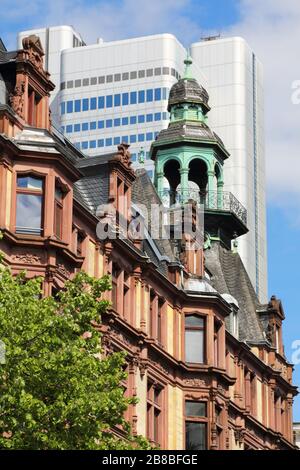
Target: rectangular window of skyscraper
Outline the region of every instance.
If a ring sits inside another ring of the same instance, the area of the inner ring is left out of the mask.
[[[129,94],[127,93],[122,93],[122,105],[124,106],[129,104]]]
[[[72,113],[73,111],[73,101],[67,101],[67,113]]]
[[[145,70],[139,70],[138,73],[138,77],[140,78],[144,78],[145,76]]]
[[[168,93],[168,89],[164,87],[163,90],[163,100],[164,100],[168,99],[168,95],[167,97]]]
[[[96,148],[96,140],[91,140],[89,144],[90,149],[92,149]]]
[[[136,124],[137,120],[136,116],[131,116],[130,119],[130,124]]]
[[[128,117],[124,117],[123,119],[122,117],[122,125],[128,125]]]
[[[74,111],[76,112],[80,112],[81,110],[81,100],[75,100],[74,103]]]
[[[120,143],[120,137],[114,137],[113,141],[114,145],[119,145]]]
[[[156,88],[154,91],[154,97],[155,101],[160,101],[161,99],[161,88]]]
[[[96,85],[97,83],[97,77],[91,77],[90,85],[91,84],[92,85]]]
[[[84,78],[82,81],[82,85],[84,86],[88,86],[89,84],[89,78]]]
[[[107,146],[111,146],[112,144],[112,138],[108,138],[106,139],[105,140],[105,145]]]
[[[155,113],[154,116],[155,121],[160,121],[161,119],[161,113]]]
[[[67,133],[71,133],[72,131],[72,127],[74,126],[70,125],[67,125],[66,127],[66,131]]]
[[[113,99],[112,95],[107,95],[106,98],[106,107],[108,108],[112,107],[113,103]]]
[[[106,78],[106,83],[110,83],[113,82],[113,75],[107,75]]]
[[[88,131],[88,123],[82,123],[82,131]]]
[[[91,123],[90,121],[90,130],[96,130],[96,121],[92,121]]]
[[[140,90],[139,92],[138,90],[138,103],[144,103],[145,101],[145,92],[144,90]]]
[[[112,119],[108,119],[110,120],[106,120],[106,127],[108,128],[112,127]]]
[[[136,71],[132,71],[131,73],[130,71],[130,79],[136,79],[137,77],[137,72]]]
[[[81,87],[81,79],[77,79],[76,81],[75,79],[75,86],[76,88]]]
[[[163,112],[162,115],[162,119],[164,120],[168,120],[169,118],[168,117],[168,113],[167,112]]]
[[[132,153],[131,155],[131,159],[133,162],[136,161],[136,153]]]
[[[81,147],[83,150],[88,149],[88,141],[84,141],[81,143]]]
[[[155,68],[154,71],[155,76],[161,75],[161,68],[159,67],[157,68]]]
[[[65,89],[65,82],[62,82],[60,85],[60,89],[63,90]]]
[[[114,77],[114,81],[117,82],[121,80],[121,74],[119,73],[117,74],[115,74]]]
[[[99,122],[98,120],[98,129],[100,129],[104,128],[104,120],[100,120]]]
[[[136,143],[136,135],[130,135],[130,143]]]
[[[153,140],[153,133],[152,132],[148,132],[147,134],[146,132],[146,140],[149,141]]]
[[[94,98],[90,98],[90,109],[93,110],[97,109],[97,101],[96,97],[92,97]]]
[[[153,114],[147,114],[146,117],[146,122],[152,122],[153,120]]]
[[[114,106],[120,106],[121,102],[121,95],[119,94],[115,94],[114,97]]]
[[[145,135],[143,134],[138,134],[138,142],[143,142],[145,139]]]
[[[137,92],[133,91],[135,92],[130,92],[130,104],[136,104],[137,102]]]
[[[163,67],[163,75],[169,75],[170,71],[169,72],[169,67]]]
[[[104,139],[99,139],[97,143],[98,145],[98,147],[104,147]]]
[[[65,102],[63,102],[60,104],[61,110],[61,115],[65,114]]]
[[[89,107],[89,102],[88,98],[86,98],[82,100],[82,111],[88,111]]]
[[[171,68],[171,75],[175,77],[175,73],[176,73],[174,68]]]
[[[188,450],[205,450],[207,447],[207,405],[205,402],[189,401],[185,401],[185,442],[186,440],[185,449]]]
[[[105,76],[99,76],[98,79],[98,84],[104,84],[105,82]]]
[[[148,77],[152,77],[153,75],[153,69],[147,69],[146,72],[146,76]]]
[[[80,132],[80,124],[74,124],[74,132]]]
[[[128,143],[128,139],[129,141],[128,136],[122,136],[121,140],[123,141],[121,142]]]
[[[73,88],[73,80],[69,80],[71,81],[67,81],[67,88],[70,89],[68,88]]]
[[[128,80],[129,78],[129,74],[130,73],[126,72],[122,74],[122,80]]]
[[[114,126],[116,127],[120,126],[121,122],[120,118],[116,118],[115,120],[114,118]]]
[[[99,96],[98,99],[98,109],[103,109],[104,107],[104,96]]]
[[[152,102],[153,100],[153,89],[147,89],[146,92],[146,101],[148,102]]]
[[[138,118],[138,123],[144,123],[145,121],[145,115],[139,115]]]

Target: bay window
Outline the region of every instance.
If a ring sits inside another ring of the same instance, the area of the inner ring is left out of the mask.
[[[205,362],[205,319],[197,315],[185,315],[185,361],[189,363],[202,364]]]
[[[42,235],[43,227],[43,191],[44,183],[42,178],[28,175],[18,175],[17,178],[16,201],[16,233]]]
[[[55,191],[54,222],[54,234],[55,234],[57,238],[61,239],[62,237],[63,215],[63,199],[64,195],[62,189],[58,186],[55,187]]]
[[[187,401],[185,403],[185,446],[186,450],[203,450],[207,449],[207,402]]]

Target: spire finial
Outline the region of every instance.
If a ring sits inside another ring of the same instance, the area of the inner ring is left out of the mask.
[[[191,66],[193,62],[189,52],[189,50],[187,50],[187,56],[185,60],[184,61],[185,66],[185,70],[183,79],[190,79],[194,77],[192,77]]]

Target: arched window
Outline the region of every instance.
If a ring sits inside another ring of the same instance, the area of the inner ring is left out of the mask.
[[[204,318],[197,315],[186,315],[185,320],[185,361],[189,363],[203,364],[205,361],[205,322]]]

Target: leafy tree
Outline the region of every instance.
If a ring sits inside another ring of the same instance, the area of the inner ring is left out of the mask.
[[[41,279],[26,280],[24,272],[14,278],[7,268],[2,268],[0,274],[0,338],[6,346],[6,364],[0,364],[0,449],[114,449],[149,448],[147,441],[141,437],[133,437],[123,415],[129,404],[134,402],[134,398],[125,398],[120,383],[126,376],[123,370],[125,361],[123,353],[116,353],[101,358],[101,336],[94,324],[99,324],[101,315],[108,306],[108,302],[102,299],[102,295],[110,286],[109,278],[95,279],[82,272],[66,284],[66,289],[58,294],[58,298],[41,298]],[[116,426],[121,426],[125,434],[124,439],[118,438],[110,431]]]

